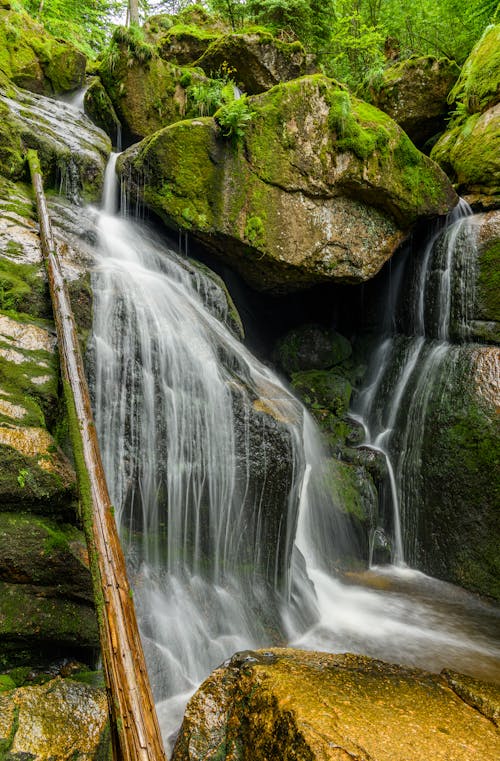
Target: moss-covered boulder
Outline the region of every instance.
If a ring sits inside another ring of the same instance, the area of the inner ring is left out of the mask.
[[[100,76],[128,140],[138,140],[182,118],[185,112],[186,104],[185,88],[181,85],[182,71],[179,67],[160,58],[154,46],[134,37],[134,32],[121,28],[115,33],[110,51],[105,58],[100,70]]]
[[[102,83],[98,77],[95,77],[90,84],[84,96],[84,106],[85,112],[93,122],[109,136],[114,146],[119,146],[121,139],[121,125],[112,103]]]
[[[105,690],[68,679],[58,677],[44,684],[24,687],[0,693],[0,753],[2,758],[35,761],[106,761],[110,756],[110,742],[107,699]]]
[[[448,174],[461,193],[473,196],[485,196],[491,200],[479,199],[482,204],[498,206],[500,193],[500,118],[500,24],[487,29],[465,63],[460,77],[449,96],[450,103],[455,107],[455,116],[448,129],[433,148],[431,155]]]
[[[491,717],[490,703],[499,707],[499,688],[473,679],[468,691],[457,686],[462,680],[385,663],[358,655],[338,655],[282,649],[266,651],[243,651],[211,674],[188,704],[172,761],[214,761],[219,758],[237,761],[269,761],[273,759],[307,759],[311,761],[337,761],[351,759],[427,761],[431,758],[494,761],[500,752],[500,738]]]
[[[500,527],[498,519],[498,505],[500,501],[500,430],[498,425],[500,358],[500,350],[496,347],[478,347],[466,346],[452,351],[439,383],[433,384],[430,391],[420,456],[422,465],[422,502],[418,515],[417,563],[426,572],[482,594],[500,599],[500,560],[498,552],[500,541]]]
[[[369,90],[370,101],[396,121],[420,149],[428,140],[445,128],[445,119],[449,111],[448,96],[461,71],[454,61],[427,56],[410,58],[387,67],[378,81],[372,84]]]
[[[269,32],[261,31],[260,32],[225,35],[213,41],[196,61],[195,65],[201,68],[209,75],[219,72],[224,66],[228,68],[239,87],[249,94],[261,93],[280,83],[311,73],[313,66],[300,42],[287,43],[276,39]]]
[[[323,281],[360,282],[373,277],[405,237],[410,227],[420,217],[442,214],[455,205],[457,199],[443,172],[413,146],[408,137],[385,113],[357,99],[325,76],[313,75],[276,86],[264,94],[250,98],[248,103],[253,115],[239,143],[223,138],[216,117],[185,121],[167,127],[125,153],[119,166],[129,179],[129,192],[138,195],[168,223],[188,230],[236,268],[254,286],[262,290],[289,291]]]
[[[86,56],[70,44],[55,38],[25,13],[12,10],[4,5],[0,10],[0,70],[17,86],[42,94],[58,94],[73,90],[83,85],[86,67]]]

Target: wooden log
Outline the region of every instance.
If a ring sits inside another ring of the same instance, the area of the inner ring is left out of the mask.
[[[73,313],[59,261],[43,188],[43,182],[37,152],[31,149],[27,154],[37,205],[42,252],[45,260],[57,333],[62,376],[79,489],[81,515],[90,557],[103,660],[113,731],[113,750],[115,761],[167,761],[162,740],[148,676],[123,554],[117,531],[100,454]]]

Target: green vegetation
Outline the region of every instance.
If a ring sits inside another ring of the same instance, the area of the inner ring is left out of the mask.
[[[253,119],[253,114],[245,96],[241,96],[238,100],[235,100],[221,107],[214,115],[215,120],[221,129],[222,137],[229,138],[235,143],[242,139],[249,122]]]

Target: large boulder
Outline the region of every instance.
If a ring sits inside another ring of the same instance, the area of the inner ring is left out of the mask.
[[[120,28],[114,34],[112,50],[105,58],[100,70],[100,75],[104,86],[123,128],[125,137],[129,140],[138,140],[182,118],[185,112],[186,102],[185,88],[181,85],[182,71],[179,67],[160,58],[154,46],[148,43],[135,40],[133,31]]]
[[[273,649],[269,651],[246,651],[239,653],[212,673],[189,702],[173,755],[173,761],[214,761],[219,758],[237,761],[272,761],[276,759],[304,759],[321,761],[411,759],[417,761],[440,759],[494,761],[500,752],[500,738],[495,724],[498,720],[500,695],[499,687],[456,674],[440,675],[389,664],[358,655],[335,655],[286,649]]]
[[[448,129],[433,148],[431,155],[442,167],[456,184],[457,189],[463,194],[472,196],[472,200],[483,206],[498,206],[500,193],[500,109],[500,24],[487,29],[465,63],[461,75],[449,97],[450,102],[455,108],[455,116]]]
[[[473,306],[470,321],[471,335],[474,339],[489,343],[500,343],[500,211],[496,210],[475,216],[473,224],[476,236],[477,255],[475,261],[474,274],[475,278]]]
[[[290,291],[320,282],[362,282],[374,276],[399,245],[417,218],[444,214],[458,201],[447,179],[439,168],[415,148],[407,136],[385,113],[357,99],[326,77],[313,75],[282,84],[248,100],[253,116],[239,142],[223,139],[216,118],[194,119],[167,127],[125,153],[120,164],[132,195],[138,195],[170,225],[187,229],[238,270],[257,289],[272,291]]]
[[[58,94],[73,90],[83,85],[86,67],[86,56],[69,43],[56,39],[41,26],[23,12],[19,13],[4,5],[0,10],[0,71],[16,85],[40,94]]]
[[[195,63],[209,75],[214,74],[227,66],[239,87],[249,94],[261,93],[279,83],[291,80],[311,72],[313,66],[300,42],[287,43],[276,39],[269,32],[253,32],[255,33],[228,34],[213,41]]]
[[[438,59],[430,56],[410,58],[387,67],[384,71],[380,80],[371,86],[369,92],[371,102],[394,119],[405,131],[418,147],[422,148],[428,140],[445,128],[445,119],[449,113],[448,94],[461,72],[456,63],[447,59]]]
[[[58,677],[44,684],[23,687],[0,692],[0,752],[3,758],[34,761],[69,761],[73,759],[80,761],[106,761],[110,756],[110,737],[108,717],[108,704],[105,689]]]

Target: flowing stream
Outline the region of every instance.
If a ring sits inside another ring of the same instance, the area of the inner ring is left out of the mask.
[[[400,518],[396,526],[395,565],[374,570],[343,581],[332,575],[329,560],[341,542],[349,542],[336,506],[322,487],[321,469],[325,458],[313,420],[269,369],[256,360],[242,344],[221,282],[169,248],[141,224],[119,217],[114,155],[106,172],[103,209],[98,218],[99,244],[93,283],[95,310],[92,346],[96,421],[111,493],[127,557],[145,651],[164,735],[168,742],[178,728],[186,700],[210,671],[237,650],[289,643],[306,648],[356,652],[433,669],[447,666],[499,679],[500,650],[495,639],[500,618],[497,609],[458,589],[405,568]],[[378,428],[364,419],[374,445],[389,454],[386,432],[392,432],[406,384],[426,351],[425,364],[439,363],[444,339],[425,351],[423,335],[418,334],[410,343],[397,379],[392,408],[380,414]],[[382,369],[366,390],[363,411],[373,407],[388,363],[378,361]],[[391,470],[399,517],[400,465]],[[395,340],[390,336],[381,343],[380,355],[388,355]]]

